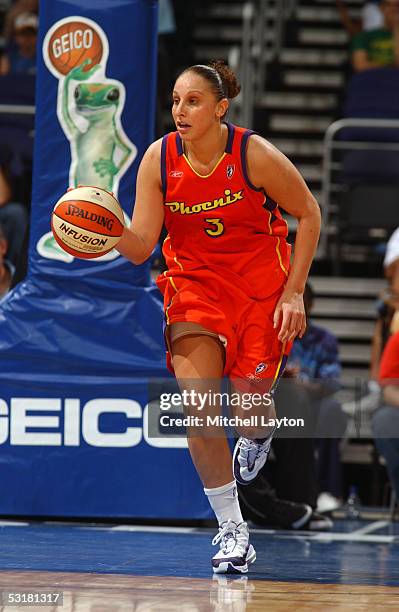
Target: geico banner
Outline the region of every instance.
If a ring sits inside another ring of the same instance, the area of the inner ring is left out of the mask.
[[[141,382],[152,376],[168,376],[165,368],[161,296],[150,279],[149,264],[134,267],[114,250],[99,259],[79,260],[61,250],[50,231],[50,216],[55,203],[69,186],[94,185],[114,192],[122,204],[127,223],[132,213],[138,164],[153,135],[156,88],[157,1],[153,0],[41,0],[36,93],[35,142],[28,275],[0,304],[0,443],[2,447],[3,485],[8,492],[0,500],[0,513],[33,515],[84,516],[180,517],[202,516],[206,509],[201,485],[191,465],[187,449],[160,440],[151,442],[145,428],[150,399]]]
[[[84,445],[108,448],[130,448],[138,445],[143,440],[150,446],[161,448],[187,448],[186,438],[151,437],[148,427],[150,403],[143,408],[137,400],[114,398],[95,398],[82,404],[81,400],[74,398],[43,398],[17,397],[11,399],[9,403],[0,397],[0,445],[9,442],[10,446],[80,446]],[[109,417],[110,424],[114,415],[121,417],[112,421],[121,421],[121,431],[103,431],[99,422]],[[132,418],[140,424],[132,425]]]
[[[0,442],[3,470],[3,486],[7,494],[2,496],[0,502],[0,514],[24,516],[159,518],[210,518],[210,510],[188,452],[186,438],[161,429],[155,431],[154,422],[160,422],[163,415],[158,397],[148,401],[148,384],[141,383],[120,385],[121,396],[114,395],[107,386],[86,385],[84,390],[69,387],[67,396],[62,384],[53,384],[49,393],[40,385],[31,384],[23,394],[5,382],[1,384],[0,407]]]

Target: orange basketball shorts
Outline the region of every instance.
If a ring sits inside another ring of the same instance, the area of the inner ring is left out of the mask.
[[[259,300],[248,297],[248,292],[244,290],[245,286],[235,285],[219,275],[209,273],[209,270],[196,270],[189,272],[185,271],[162,275],[157,279],[157,284],[164,296],[165,318],[166,325],[181,322],[197,323],[221,338],[225,346],[225,362],[224,375],[229,377],[236,387],[246,391],[255,387],[263,392],[272,392],[284,370],[292,343],[281,343],[278,339],[278,329],[273,329],[273,317],[275,308],[283,290],[283,286],[276,292],[265,299]],[[167,349],[167,367],[173,373],[171,356]]]

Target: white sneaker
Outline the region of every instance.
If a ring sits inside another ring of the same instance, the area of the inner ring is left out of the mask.
[[[330,512],[338,508],[343,504],[340,500],[328,492],[323,492],[319,494],[317,501],[317,512],[321,513],[326,512]]]
[[[256,560],[256,553],[253,547],[249,542],[249,533],[247,524],[243,522],[238,525],[229,519],[219,527],[219,532],[212,541],[212,545],[220,544],[220,549],[212,559],[213,573],[246,573],[248,570],[248,566]]]
[[[325,531],[333,529],[333,521],[328,517],[324,515],[318,514],[320,513],[314,511],[306,527],[311,531]]]
[[[263,443],[259,443],[253,440],[242,437],[239,438],[236,444],[233,455],[233,472],[236,480],[239,484],[244,485],[249,484],[257,475],[266,462],[270,450],[273,433]]]

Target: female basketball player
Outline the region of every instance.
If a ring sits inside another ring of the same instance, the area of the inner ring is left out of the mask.
[[[183,71],[174,85],[172,114],[177,130],[153,143],[145,153],[138,172],[136,201],[131,227],[125,230],[118,247],[119,252],[136,264],[144,262],[150,255],[158,240],[164,220],[168,233],[162,249],[169,269],[158,278],[157,284],[164,296],[168,366],[173,370],[181,388],[210,393],[219,391],[222,375],[228,375],[238,393],[257,389],[271,391],[281,374],[292,342],[297,335],[302,336],[306,326],[303,302],[303,292],[320,231],[319,207],[298,172],[283,154],[261,137],[224,121],[231,100],[241,91],[235,76],[221,61],[208,66],[196,65]],[[238,419],[240,438],[234,451],[233,470],[227,439],[205,427],[188,438],[190,453],[220,526],[214,543],[220,542],[220,551],[212,558],[213,572],[245,572],[256,557],[237,499],[236,480],[243,484],[250,483],[266,460],[274,430],[258,421],[246,428]],[[287,226],[280,213],[279,206],[296,218],[298,222],[293,263],[290,268],[290,247],[286,241]],[[275,416],[273,402],[270,398],[260,409],[267,418]],[[239,417],[248,416],[241,407],[235,411]]]

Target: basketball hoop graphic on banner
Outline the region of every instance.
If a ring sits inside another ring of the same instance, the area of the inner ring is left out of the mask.
[[[92,20],[81,16],[71,16],[58,21],[48,30],[43,43],[43,55],[45,63],[50,72],[59,80],[57,102],[57,116],[64,133],[70,144],[71,158],[69,173],[69,186],[87,185],[96,186],[118,195],[119,182],[133,162],[137,154],[137,148],[126,135],[121,122],[121,114],[124,108],[126,96],[125,88],[122,82],[107,78],[105,74],[109,51],[108,39],[100,26]],[[42,256],[63,261],[72,261],[73,257],[61,252],[50,231],[39,239],[37,249]],[[119,256],[115,250],[100,258],[109,260]]]

